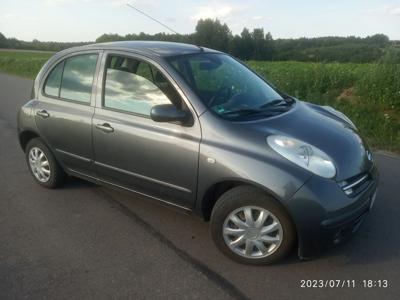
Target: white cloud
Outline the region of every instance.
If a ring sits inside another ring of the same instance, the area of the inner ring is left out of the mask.
[[[190,19],[196,20],[209,18],[213,19],[220,18],[218,19],[226,18],[238,13],[242,12],[247,8],[243,6],[235,6],[228,4],[210,4],[203,6],[199,6],[195,8],[196,13],[190,17],[192,18]]]
[[[396,16],[400,16],[400,5],[384,5],[384,6],[377,8],[366,10],[367,14],[373,15],[377,15]]]
[[[98,5],[105,5],[118,6],[127,5],[125,4],[130,2],[127,0],[42,0],[42,3],[46,6],[61,6],[69,4],[79,4],[92,3]],[[142,3],[145,1],[134,1],[137,2]]]
[[[3,15],[2,14],[1,18],[6,19],[12,19],[16,17],[16,15],[11,13],[7,13]]]
[[[106,0],[105,3],[112,6],[125,6],[128,4],[133,5],[133,6],[138,8],[141,9],[144,7],[155,7],[161,4],[159,0],[131,0],[133,1],[127,0]]]
[[[264,18],[263,16],[253,16],[252,19],[255,20],[260,20]]]
[[[0,15],[0,23],[3,23],[8,25],[13,24],[16,22],[30,23],[34,22],[38,22],[38,20],[39,20],[37,16],[30,16],[18,15],[11,13],[7,13]]]
[[[1,15],[0,16],[0,23],[5,23],[9,22],[13,20],[17,17],[15,14],[11,13],[6,13]]]
[[[59,6],[69,3],[77,2],[74,0],[45,0],[43,1],[44,5],[49,6]]]
[[[172,17],[166,17],[165,16],[164,21],[172,23],[174,23],[178,20],[176,18]]]
[[[386,13],[390,15],[400,15],[400,5],[396,6],[387,7],[386,9]]]
[[[124,6],[128,3],[130,2],[126,0],[110,0],[112,1],[108,1],[107,4],[113,6]]]

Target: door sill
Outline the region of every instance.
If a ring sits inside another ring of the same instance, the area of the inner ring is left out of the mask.
[[[193,210],[187,207],[165,200],[161,198],[149,195],[145,193],[134,190],[114,183],[101,179],[70,169],[68,169],[68,173],[79,178],[102,185],[109,186],[118,189],[123,190],[154,200],[163,204],[177,208],[186,212],[187,213],[191,213],[194,211]]]

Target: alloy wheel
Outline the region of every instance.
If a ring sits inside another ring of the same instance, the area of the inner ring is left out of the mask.
[[[283,237],[283,231],[282,226],[277,217],[269,211],[263,208],[254,206],[245,206],[232,211],[225,220],[223,226],[223,235],[226,245],[235,253],[241,256],[254,259],[267,257],[276,251],[282,243]]]
[[[34,147],[30,149],[29,154],[29,164],[32,172],[37,180],[44,183],[49,181],[51,173],[50,168],[49,161],[44,152],[44,151],[37,147]]]

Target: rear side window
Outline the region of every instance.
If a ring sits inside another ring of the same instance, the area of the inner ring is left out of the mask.
[[[47,79],[44,89],[45,94],[53,97],[85,103],[90,103],[90,100],[94,75],[98,56],[97,54],[85,54],[71,57],[60,63],[52,70]]]
[[[151,108],[155,105],[162,104],[173,104],[180,109],[182,104],[182,100],[176,90],[159,70],[146,62],[138,60],[133,58],[120,56],[109,56],[107,60],[105,81],[104,88],[104,107],[129,112],[146,116],[150,115]]]
[[[45,94],[55,97],[59,97],[59,92],[60,88],[64,62],[61,62],[52,70],[48,77],[46,82],[44,92],[45,90]]]

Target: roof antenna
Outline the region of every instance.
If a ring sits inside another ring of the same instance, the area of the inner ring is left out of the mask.
[[[169,30],[178,35],[182,35],[181,34],[172,29],[166,25],[157,20],[146,13],[140,10],[132,5],[128,3],[126,5],[140,13],[145,16],[158,23]]]

